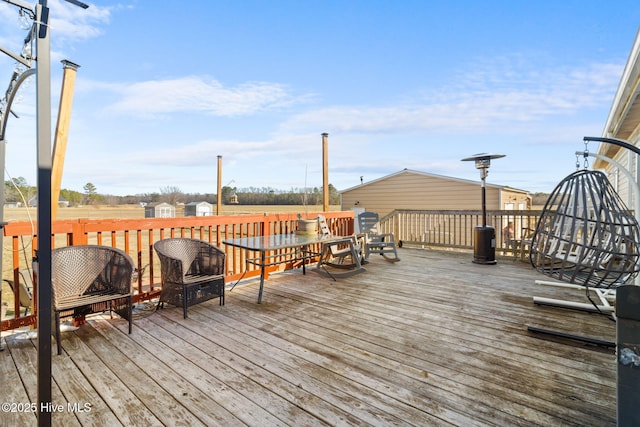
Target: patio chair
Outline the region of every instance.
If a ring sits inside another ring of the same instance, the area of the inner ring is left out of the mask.
[[[371,253],[377,253],[381,255],[388,261],[396,262],[400,260],[397,253],[395,239],[393,233],[380,233],[379,228],[379,217],[378,213],[365,211],[358,215],[359,230],[364,239],[364,246],[365,260],[368,260]],[[393,259],[387,255],[393,253]]]
[[[529,254],[530,249],[533,235],[534,229],[526,227],[522,229],[522,236],[520,240],[516,240],[514,250],[514,259],[519,259],[525,261]]]
[[[323,243],[320,255],[318,266],[328,265],[333,267],[352,270],[360,270],[362,258],[362,247],[356,236],[345,236],[345,240],[337,243]],[[323,215],[318,215],[318,221],[320,233],[323,237],[334,237],[331,232],[326,219]]]
[[[33,301],[33,295],[32,291],[33,287],[33,283],[31,274],[30,270],[24,270],[18,271],[19,293],[19,305],[26,310],[24,314],[26,316],[32,307]],[[14,286],[14,281],[7,279],[3,279],[9,286],[14,294],[16,294],[16,289]]]
[[[225,285],[224,281],[225,267],[225,253],[219,248],[201,240],[186,238],[167,238],[154,243],[154,247],[160,259],[162,289],[157,308],[162,308],[165,302],[182,308],[184,318],[188,318],[187,307],[214,298],[219,298],[219,304],[224,305]]]
[[[128,321],[128,333],[132,333],[132,303],[131,280],[134,267],[132,259],[124,252],[118,249],[106,246],[92,245],[79,245],[53,249],[51,254],[52,258],[51,276],[53,309],[55,316],[56,335],[58,354],[61,354],[60,325],[60,318],[70,316],[79,317],[94,313],[100,313],[106,311],[115,312]]]

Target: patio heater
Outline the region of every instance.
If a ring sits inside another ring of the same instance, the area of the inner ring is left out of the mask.
[[[476,226],[474,229],[474,257],[473,262],[479,264],[487,264],[489,265],[496,264],[495,255],[496,237],[495,228],[491,226],[487,226],[486,215],[486,198],[485,181],[492,158],[493,159],[501,158],[506,156],[501,154],[493,154],[481,153],[462,159],[462,161],[474,161],[476,169],[480,169],[481,187],[482,221],[482,226]]]

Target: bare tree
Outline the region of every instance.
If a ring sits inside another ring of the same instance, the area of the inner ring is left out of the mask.
[[[160,189],[161,196],[161,200],[166,202],[174,206],[178,201],[184,197],[184,195],[180,188],[173,186],[168,186]]]

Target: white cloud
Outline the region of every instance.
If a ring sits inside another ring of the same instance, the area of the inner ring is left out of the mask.
[[[226,87],[215,79],[198,76],[188,76],[180,78],[163,80],[154,80],[122,85],[118,89],[121,99],[108,107],[109,111],[121,114],[130,114],[149,118],[164,114],[183,112],[193,113],[197,112],[219,116],[232,116],[247,115],[270,109],[278,109],[307,101],[309,96],[296,96],[291,94],[287,86],[275,83],[263,82],[246,82],[233,87]]]
[[[56,37],[52,37],[52,44],[59,43],[71,38],[75,40],[95,38],[103,33],[101,27],[109,23],[113,7],[100,7],[92,4],[88,9],[84,9],[61,0],[50,0],[47,5],[50,11],[50,26]],[[2,32],[9,38],[13,39],[13,34],[18,34],[21,36],[18,41],[23,40],[27,30],[20,29],[18,24],[19,12],[19,8],[0,1],[0,19],[5,27]]]
[[[334,106],[305,112],[292,116],[282,124],[281,131],[285,132],[315,128],[319,126],[346,132],[420,132],[429,131],[463,133],[491,130],[501,131],[525,124],[539,121],[548,116],[557,115],[570,115],[585,109],[601,105],[604,99],[611,99],[621,71],[620,65],[596,63],[579,69],[567,70],[557,70],[551,69],[531,71],[529,67],[518,71],[491,68],[479,69],[474,66],[466,67],[476,71],[467,74],[461,72],[454,78],[455,84],[441,88],[432,94],[421,96],[399,104],[386,106],[364,105],[352,105]]]

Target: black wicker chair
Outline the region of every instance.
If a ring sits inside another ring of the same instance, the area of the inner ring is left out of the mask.
[[[129,333],[132,333],[132,304],[131,279],[134,266],[132,259],[124,252],[118,249],[106,246],[90,245],[81,245],[59,248],[52,250],[52,297],[55,320],[57,346],[58,354],[61,354],[60,329],[60,318],[71,316],[77,317],[106,311],[115,312],[129,321]]]
[[[165,302],[183,308],[183,317],[187,318],[187,307],[214,298],[220,298],[219,304],[224,306],[224,291],[225,255],[222,250],[202,240],[183,238],[170,238],[155,242],[154,247],[160,259],[162,288],[158,308],[162,308]]]

